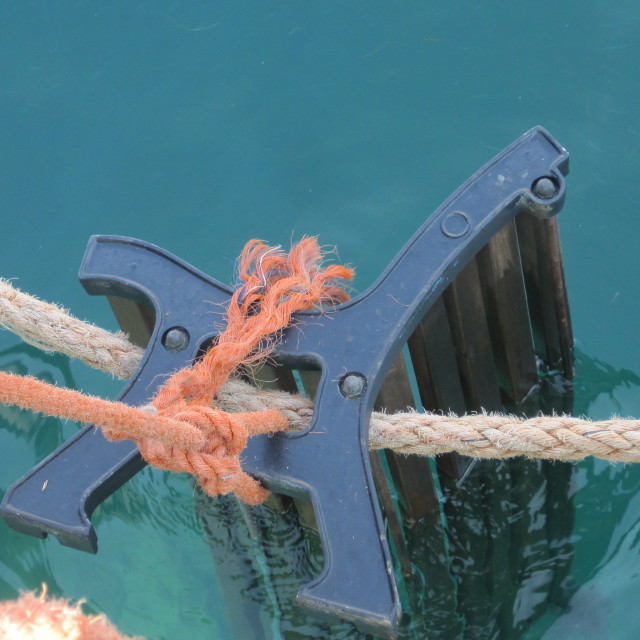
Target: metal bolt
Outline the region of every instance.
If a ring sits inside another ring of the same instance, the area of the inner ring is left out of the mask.
[[[340,390],[343,396],[349,399],[357,398],[363,395],[366,387],[366,381],[365,377],[358,373],[350,373],[343,377],[340,382]]]
[[[189,335],[185,328],[179,327],[173,327],[166,331],[162,339],[162,344],[168,351],[177,352],[185,350],[189,343]]]
[[[558,193],[558,187],[555,181],[548,177],[541,177],[533,184],[533,191],[536,196],[542,199],[551,199]]]

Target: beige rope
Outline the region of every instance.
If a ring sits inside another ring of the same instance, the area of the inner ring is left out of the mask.
[[[566,416],[543,416],[527,419],[507,415],[483,413],[460,416],[410,412],[387,414],[373,411],[370,422],[369,449],[392,449],[400,453],[430,456],[454,451],[469,456],[483,458],[502,458],[522,455],[535,458],[567,460],[578,460],[590,455],[611,461],[640,462],[640,421],[620,419],[597,422]],[[224,411],[257,411],[271,408],[283,412],[287,418],[291,429],[303,429],[309,422],[313,412],[313,402],[301,396],[273,390],[257,390],[248,383],[235,379],[227,382],[218,393],[216,401]]]
[[[369,449],[392,449],[401,453],[431,456],[454,451],[473,457],[500,458],[522,455],[535,458],[578,460],[590,455],[612,461],[640,462],[640,420],[614,419],[596,422],[565,416],[543,416],[527,419],[504,415],[483,413],[458,416],[410,412],[390,414],[375,412],[370,416]],[[13,331],[29,343],[49,351],[59,351],[121,378],[131,377],[144,352],[129,342],[122,333],[114,334],[76,319],[60,308],[18,291],[5,280],[0,280],[0,324]],[[313,413],[313,402],[302,396],[275,390],[262,390],[238,379],[231,379],[219,390],[215,402],[222,409],[229,412],[248,412],[274,409],[282,412],[287,418],[291,429],[299,430],[308,425]]]
[[[115,334],[75,318],[62,308],[26,294],[11,285],[9,281],[0,278],[0,324],[15,333],[26,342],[46,351],[56,351],[80,360],[93,367],[121,378],[129,378],[137,366],[144,351],[128,341],[126,335],[120,332]]]

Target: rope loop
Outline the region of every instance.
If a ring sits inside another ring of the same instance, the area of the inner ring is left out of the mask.
[[[257,504],[265,499],[267,492],[241,469],[239,457],[250,435],[288,429],[288,423],[285,415],[275,409],[240,413],[229,413],[211,406],[217,391],[240,366],[251,366],[265,359],[273,349],[281,331],[291,323],[293,314],[299,311],[338,303],[350,299],[340,281],[353,278],[353,270],[337,265],[322,267],[323,254],[315,238],[309,237],[294,245],[288,255],[278,247],[270,247],[259,240],[249,240],[240,257],[238,267],[239,286],[231,298],[227,311],[227,325],[212,348],[196,363],[177,372],[160,388],[151,403],[158,415],[197,428],[205,437],[205,445],[197,451],[184,449],[157,437],[135,439],[145,460],[156,467],[178,471],[186,471],[198,477],[203,490],[210,495],[233,492],[250,504]]]

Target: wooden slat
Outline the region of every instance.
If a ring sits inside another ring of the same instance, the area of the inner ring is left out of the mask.
[[[538,616],[546,605],[544,589],[551,590],[550,573],[537,573],[531,564],[548,566],[551,541],[533,526],[532,518],[539,514],[530,507],[546,488],[547,479],[541,474],[537,464],[523,460],[481,461],[461,485],[441,474],[445,504],[455,571],[457,555],[463,563],[472,558],[472,570],[458,573],[459,613],[465,616],[468,626],[466,634],[497,634],[504,638],[518,638],[521,630],[514,617],[515,597],[527,599],[526,590],[530,589],[531,616]],[[519,250],[515,230],[506,230],[485,249],[485,260],[472,261],[443,295],[464,393],[468,409],[504,410],[492,352],[494,348],[503,372],[502,383],[514,405],[522,411],[538,405],[523,401],[538,382],[537,370],[519,259]],[[490,341],[489,323],[495,327]],[[489,311],[482,308],[488,296]],[[532,550],[523,554],[523,544]],[[483,282],[481,296],[479,282],[480,278]]]
[[[128,335],[130,341],[139,347],[146,348],[154,328],[155,318],[154,312],[152,308],[129,299],[118,296],[108,296],[108,301],[121,329]]]
[[[573,378],[573,363],[572,354],[573,340],[567,295],[557,223],[556,218],[540,220],[522,213],[516,220],[529,306],[534,332],[540,343],[538,351],[550,369],[561,369],[568,380]]]
[[[454,412],[460,414],[465,413],[467,408],[457,367],[456,356],[445,306],[441,297],[435,303],[410,337],[408,343],[409,351],[415,374],[418,390],[423,408],[428,411]],[[444,454],[437,457],[438,469],[457,479],[462,476],[470,463],[468,458],[454,454]]]
[[[500,613],[501,637],[519,638],[528,619],[535,619],[544,612],[557,584],[566,577],[567,561],[556,563],[554,557],[557,542],[551,534],[549,526],[542,526],[550,509],[549,502],[557,492],[566,493],[566,483],[562,474],[550,473],[542,462],[522,459],[511,459],[507,463],[511,479],[508,485],[494,488],[509,507],[508,513],[509,525],[507,535],[500,535],[498,525],[492,536],[496,541],[496,549],[508,549],[509,576],[500,578],[499,566],[505,566],[498,556],[494,561],[493,607],[503,603]],[[557,319],[556,300],[557,276],[552,276],[550,271],[551,257],[546,229],[549,222],[522,216],[516,221],[518,241],[526,290],[526,299],[534,335],[538,337],[537,352],[546,362],[548,368],[563,367],[563,358],[571,359],[567,353],[568,337],[560,338]],[[511,342],[530,363],[528,369],[516,360],[510,379],[513,387],[521,386],[520,398],[534,379],[532,357],[529,350],[530,338],[526,331],[521,331],[518,340],[511,338]],[[549,385],[545,392],[546,409],[562,410],[558,404],[566,409],[567,394]],[[514,283],[518,274],[516,253],[511,242],[505,253],[511,256],[511,278]],[[516,406],[523,412],[533,413],[539,405],[535,402],[516,402]],[[504,514],[504,508],[500,509],[496,493],[493,508],[494,518]],[[500,584],[510,583],[517,587],[510,589],[511,597],[500,588]],[[555,530],[559,526],[558,513],[554,510]],[[517,602],[520,609],[515,619],[513,613]],[[562,288],[561,295],[566,305],[566,291]],[[512,299],[522,300],[522,296],[516,292]],[[513,383],[513,371],[518,378]],[[518,290],[519,283],[511,285]],[[525,308],[520,301],[518,307]]]
[[[573,347],[574,343],[565,276],[564,271],[557,219],[552,218],[543,221],[544,229],[546,236],[551,274],[551,285],[554,295],[556,315],[565,378],[569,380],[573,379],[574,372],[573,361]]]
[[[489,626],[498,624],[503,601],[513,588],[508,579],[509,560],[508,555],[509,527],[504,504],[509,492],[509,476],[505,473],[506,465],[503,461],[482,460],[474,462],[468,477],[453,482],[442,473],[441,480],[444,495],[449,497],[444,506],[448,521],[453,554],[459,556],[463,564],[472,563],[472,571],[458,573],[458,589],[461,614],[468,620],[470,638],[475,632],[490,635]],[[503,407],[478,264],[473,258],[443,295],[467,410],[472,411],[486,410],[501,411]]]
[[[573,375],[573,338],[557,223],[557,219],[541,220],[522,213],[516,220],[529,308],[537,354],[544,360],[548,375],[542,378],[541,407],[542,413],[571,413],[573,408],[573,396],[571,382]]]
[[[409,350],[416,378],[422,404],[425,410],[461,413],[466,412],[466,404],[457,368],[456,356],[444,302],[439,298],[408,340]]]
[[[528,311],[515,224],[513,221],[506,224],[478,254],[477,258],[480,271],[493,347],[497,365],[503,377],[501,383],[510,400],[508,409],[520,412],[534,412],[538,407],[536,390],[538,382],[536,359]]]
[[[496,370],[477,262],[473,259],[444,293],[444,300],[461,381],[468,411],[501,411],[502,403]]]
[[[395,486],[398,492],[405,517],[413,521],[421,519],[438,507],[438,499],[433,482],[431,468],[427,459],[416,455],[399,455],[392,451],[386,451],[386,457]],[[393,364],[382,386],[375,404],[375,410],[385,409],[389,413],[408,410],[415,407],[408,373],[404,358],[401,354]]]
[[[536,350],[538,354],[551,367],[558,366],[561,361],[560,343],[552,292],[550,288],[550,271],[548,267],[548,259],[539,241],[540,221],[528,214],[521,214],[516,218],[516,223],[529,309]]]
[[[486,606],[486,585],[489,568],[489,549],[482,490],[478,483],[482,473],[481,467],[468,458],[454,454],[438,456],[439,481],[444,499],[442,507],[445,514],[449,569],[455,580],[458,606],[454,614],[449,616],[452,623],[463,617],[466,631],[459,633],[460,637],[475,637],[472,632],[485,628],[490,619]],[[475,348],[475,337],[473,346],[456,341],[474,330],[472,324],[475,317],[467,318],[462,308],[467,302],[464,298],[465,287],[469,287],[471,298],[467,304],[473,305],[472,283],[465,282],[464,277],[447,296],[455,321],[451,322],[443,298],[437,301],[409,340],[409,349],[423,406],[426,410],[465,413],[468,407],[458,363],[458,356],[465,358],[468,389],[476,389],[478,383],[473,378],[472,369],[478,368],[486,370],[492,366],[491,360],[481,363],[469,355],[469,349]],[[467,272],[468,280],[473,280],[473,266]],[[476,281],[476,300],[482,298]],[[493,397],[500,397],[496,385]],[[489,343],[485,334],[484,342]]]
[[[512,221],[505,225],[479,254],[477,258],[487,314],[487,319],[506,410],[529,414],[535,413],[539,407],[539,377],[521,259],[516,223]],[[543,562],[548,559],[548,544],[545,533],[531,527],[533,492],[540,490],[540,475],[534,462],[518,459],[509,461],[483,464],[483,468],[494,468],[485,476],[484,511],[491,515],[488,532],[491,538],[490,583],[488,608],[497,612],[501,638],[516,637],[514,616],[515,596],[526,598],[525,590],[531,586],[524,573],[530,566],[532,554],[523,554],[523,548],[536,548],[535,556]],[[528,601],[532,603],[531,616],[538,612],[533,596]]]

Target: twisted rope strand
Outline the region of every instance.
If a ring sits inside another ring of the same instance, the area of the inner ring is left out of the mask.
[[[528,457],[574,461],[592,456],[611,461],[640,462],[640,420],[618,418],[597,422],[569,416],[540,416],[526,419],[514,416],[491,413],[468,414],[461,416],[424,412],[408,411],[391,414],[373,412],[370,419],[368,444],[370,450],[391,449],[399,453],[432,456],[444,453],[455,452],[478,458],[504,458],[524,455]],[[214,403],[227,411],[276,409],[286,416],[290,429],[300,430],[309,425],[313,412],[313,404],[308,398],[275,390],[259,390],[240,379],[230,379],[217,393]]]
[[[15,333],[26,342],[45,351],[58,352],[80,360],[93,367],[121,378],[126,379],[132,375],[143,354],[143,350],[129,342],[125,334],[121,332],[113,333],[76,318],[59,306],[42,301],[13,287],[9,281],[0,278],[0,325]]]

